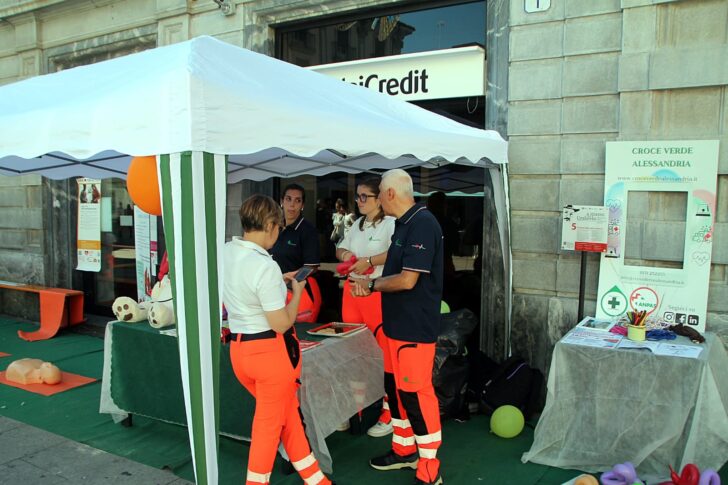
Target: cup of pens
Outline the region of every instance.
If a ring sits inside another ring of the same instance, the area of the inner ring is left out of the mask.
[[[644,341],[646,338],[646,320],[647,314],[645,310],[637,312],[627,312],[627,316],[629,320],[627,327],[627,338],[634,341]]]

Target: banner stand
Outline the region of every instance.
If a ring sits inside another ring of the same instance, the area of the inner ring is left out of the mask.
[[[561,249],[581,252],[578,303],[578,322],[584,318],[584,307],[587,265],[587,252],[605,253],[607,249],[608,227],[608,208],[601,206],[582,206],[568,205],[563,207],[562,214],[562,240]]]

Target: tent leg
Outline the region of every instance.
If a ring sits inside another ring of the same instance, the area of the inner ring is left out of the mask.
[[[512,289],[513,278],[512,267],[512,257],[510,235],[510,209],[508,167],[505,163],[498,168],[499,175],[494,182],[494,200],[496,204],[496,209],[498,213],[498,222],[499,232],[503,257],[505,292],[504,296],[505,304],[505,317],[504,334],[505,338],[503,355],[505,359],[511,355],[512,301],[513,294]],[[491,170],[492,175],[495,170]]]
[[[183,386],[189,436],[196,479],[198,485],[218,485],[219,379],[222,267],[218,262],[224,244],[226,195],[226,156],[200,152],[183,152],[158,156],[158,172],[163,211],[165,233],[173,292]]]

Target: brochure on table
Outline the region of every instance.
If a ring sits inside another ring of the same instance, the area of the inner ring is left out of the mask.
[[[576,328],[564,336],[561,341],[562,343],[579,345],[591,347],[608,348],[612,349],[618,346],[623,337],[620,335],[600,330],[596,330],[583,328]]]
[[[665,141],[607,142],[606,147],[605,204],[609,209],[609,228],[607,250],[601,257],[596,317],[601,318],[616,318],[630,311],[645,311],[671,323],[684,323],[703,333],[705,329],[713,232],[715,223],[717,167],[719,142],[715,140],[696,141]],[[680,231],[681,224],[674,225],[677,230],[674,237],[685,237],[683,269],[625,265],[625,230],[627,226],[627,204],[629,191],[650,192],[687,192],[687,204],[684,236]]]

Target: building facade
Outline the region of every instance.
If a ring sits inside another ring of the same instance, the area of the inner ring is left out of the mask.
[[[428,2],[367,0],[363,1],[224,0],[220,7],[212,0],[34,0],[22,1],[0,0],[0,84],[186,40],[203,34],[271,56],[286,57],[280,33],[301,31],[303,26],[348,23],[360,18],[394,16],[404,12],[471,3],[484,3],[484,32],[488,88],[485,98],[484,125],[508,138],[513,269],[512,349],[538,368],[547,369],[554,343],[576,322],[580,256],[560,250],[561,207],[567,204],[604,205],[605,142],[617,140],[661,140],[716,139],[721,140],[716,213],[707,321],[709,329],[728,336],[728,98],[728,73],[722,67],[728,60],[728,0],[490,0],[483,2],[432,1]],[[50,181],[34,175],[0,179],[0,279],[80,288],[95,282],[73,270],[75,247],[73,181]],[[627,249],[630,260],[658,265],[682,261],[681,247],[669,231],[680,221],[680,199],[672,194],[662,193],[643,200],[644,212],[631,218],[628,230],[641,236]],[[488,210],[488,180],[484,182],[483,276],[481,346],[495,357],[503,356],[504,313],[496,228]],[[252,191],[276,192],[271,183],[244,183],[228,187],[228,235],[238,231],[235,213],[243,197]],[[586,314],[594,314],[600,259],[589,255],[587,273]],[[287,61],[309,64],[326,50],[321,44],[306,53],[307,36],[299,35],[300,44]],[[30,316],[27,303],[5,294],[2,313]],[[411,33],[403,25],[379,56],[394,52]],[[345,61],[357,53],[333,45],[327,59],[340,54]],[[118,195],[120,213],[127,208],[122,194]],[[339,44],[351,31],[333,35]],[[442,24],[438,28],[457,30],[459,26]],[[111,192],[124,190],[109,184]]]

